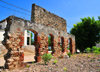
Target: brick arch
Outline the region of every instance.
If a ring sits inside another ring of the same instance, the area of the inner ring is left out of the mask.
[[[49,35],[51,38],[51,47],[52,53],[53,55],[55,51],[54,48],[54,35],[53,34],[49,34]]]

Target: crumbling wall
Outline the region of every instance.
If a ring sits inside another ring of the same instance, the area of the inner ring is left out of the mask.
[[[9,38],[8,40],[7,38],[6,48],[8,49],[8,53],[4,56],[5,62],[6,60],[5,67],[11,69],[20,67],[24,66],[23,62],[24,58],[24,52],[22,47],[24,43],[24,37],[22,33],[18,30],[16,33],[10,33],[8,34]]]
[[[75,52],[75,36],[74,36],[70,34],[69,33],[68,38],[69,40],[70,38],[71,42],[70,45],[71,43],[70,47],[71,45],[70,50],[70,51],[73,55]]]
[[[37,62],[41,61],[41,56],[46,53],[48,53],[48,35],[50,35],[50,34],[54,36],[53,45],[53,53],[52,55],[56,57],[58,57],[62,55],[68,51],[67,49],[68,43],[67,44],[68,38],[71,38],[72,40],[72,53],[76,52],[75,51],[75,39],[73,38],[76,38],[72,35],[70,35],[63,31],[59,31],[58,29],[43,25],[44,24],[38,24],[30,22],[20,18],[18,18],[14,16],[11,16],[7,18],[7,26],[5,30],[5,34],[3,35],[5,35],[4,44],[8,50],[8,52],[5,56],[6,63],[5,64],[6,67],[11,69],[12,68],[21,67],[19,66],[24,66],[23,62],[24,58],[24,54],[22,46],[23,46],[24,40],[24,31],[26,30],[30,30],[35,33],[36,37],[35,42],[35,52],[36,50],[35,58]],[[63,37],[64,41],[63,43],[63,47],[60,46],[60,38]],[[18,40],[18,44],[17,42]],[[62,50],[63,48],[63,52]]]
[[[67,32],[66,27],[66,21],[62,18],[54,14],[49,12],[43,8],[40,7],[34,4],[32,6],[32,10],[31,21],[37,23],[37,24],[41,24],[51,27],[55,28],[60,31],[64,31]]]

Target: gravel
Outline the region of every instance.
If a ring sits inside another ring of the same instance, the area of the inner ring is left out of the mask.
[[[29,63],[22,69],[10,70],[4,69],[4,71],[1,67],[0,71],[1,70],[0,72],[100,72],[100,55],[92,54],[77,54],[73,55],[69,58],[64,57],[66,58],[54,58],[47,64],[49,65],[44,65],[44,63],[43,62],[39,63]],[[55,59],[56,60],[59,61],[55,64],[53,63]]]

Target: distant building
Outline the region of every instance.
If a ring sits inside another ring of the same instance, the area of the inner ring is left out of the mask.
[[[1,21],[0,24],[0,45],[2,45],[2,41],[4,40],[4,35],[3,35],[5,32],[5,30],[7,23],[6,21]]]

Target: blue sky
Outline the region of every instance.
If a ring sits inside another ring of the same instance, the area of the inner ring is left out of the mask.
[[[80,18],[82,18],[90,16],[90,17],[94,16],[97,21],[97,17],[100,16],[100,0],[3,0],[3,1],[13,4],[22,8],[24,8],[30,11],[31,11],[32,4],[34,3],[44,8],[52,13],[53,13],[59,16],[64,18],[67,22],[68,27],[67,28],[68,33],[73,26],[73,24],[75,24],[80,21],[81,21]],[[11,15],[15,15],[15,16],[23,18],[27,20],[30,20],[31,16],[30,16],[23,14],[18,13],[8,9],[4,8],[0,6],[0,20],[2,20]],[[0,5],[11,8],[12,9],[18,10],[19,11],[23,12],[25,11],[21,11],[21,10],[14,7],[8,5],[0,1]],[[30,12],[27,14],[31,15],[31,12]],[[28,12],[24,12],[26,13]]]

